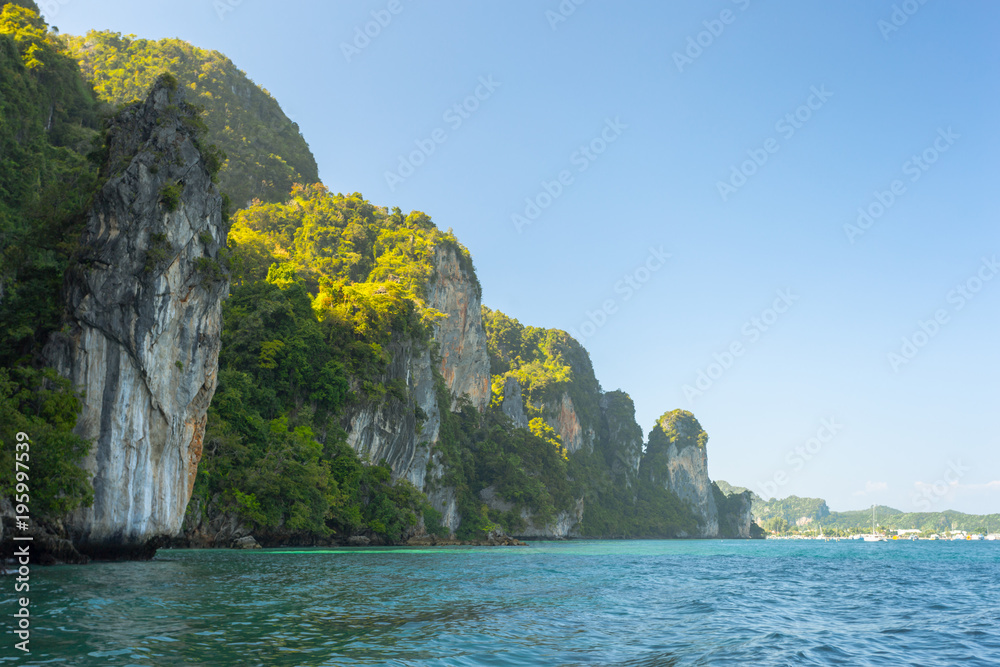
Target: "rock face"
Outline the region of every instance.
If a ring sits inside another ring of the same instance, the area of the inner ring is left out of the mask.
[[[402,400],[388,395],[378,403],[361,405],[345,415],[345,427],[348,432],[347,442],[362,458],[377,463],[383,460],[391,467],[395,478],[406,478],[418,488],[424,487],[430,445],[437,441],[440,424],[440,413],[437,403],[430,353],[428,349],[417,349],[410,340],[393,342],[388,349],[391,356],[391,362],[385,376],[386,381],[402,379],[407,384],[408,400]],[[419,412],[414,408],[419,408],[425,417],[418,420]]]
[[[458,253],[450,246],[439,246],[436,251],[435,262],[436,275],[429,289],[429,303],[448,317],[435,328],[434,339],[440,350],[440,371],[453,398],[452,407],[463,397],[467,397],[473,406],[482,412],[490,402],[490,365],[487,349],[487,340],[482,318],[480,287],[471,266],[463,266]]]
[[[397,341],[389,347],[392,360],[384,381],[403,379],[408,387],[407,401],[389,397],[377,403],[359,406],[345,414],[343,425],[348,434],[348,444],[362,457],[376,463],[384,459],[391,468],[395,479],[406,479],[426,493],[432,506],[442,513],[442,525],[454,533],[460,522],[454,490],[437,483],[445,471],[432,453],[439,435],[441,415],[434,375],[435,364],[429,349],[416,346],[411,340]],[[482,412],[490,401],[490,371],[486,336],[482,321],[479,284],[470,266],[463,265],[458,253],[450,246],[439,246],[435,255],[435,274],[428,289],[428,304],[446,316],[435,325],[433,337],[439,351],[437,369],[443,377],[452,402],[445,409],[457,408],[463,399]]]
[[[512,376],[506,376],[504,385],[501,409],[506,416],[510,418],[514,426],[520,428],[528,428],[529,422],[524,412],[524,408],[522,394],[522,389],[517,379]]]
[[[712,483],[716,490],[715,496],[718,510],[719,532],[718,537],[729,538],[749,539],[753,536],[751,532],[753,494],[747,490],[740,493],[733,493],[728,496],[719,489],[717,484]]]
[[[553,406],[545,405],[543,411],[553,414],[545,420],[560,436],[563,444],[569,453],[573,454],[585,448],[589,451],[593,445],[594,433],[582,427],[573,402],[568,393],[564,392],[557,403]]]
[[[663,415],[649,435],[646,454],[640,466],[640,474],[647,475],[651,482],[662,485],[690,505],[699,522],[698,537],[717,537],[719,533],[718,511],[712,484],[707,472],[707,435],[699,423],[689,411],[675,410]]]
[[[218,256],[227,239],[221,212],[221,199],[197,144],[194,127],[195,111],[185,105],[170,78],[160,78],[144,102],[125,108],[111,123],[109,134],[108,180],[97,194],[88,215],[78,264],[68,273],[65,292],[69,323],[45,348],[49,362],[86,394],[76,431],[96,444],[83,466],[93,475],[94,504],[69,516],[65,524],[78,548],[89,555],[110,558],[147,556],[162,540],[179,532],[200,459],[207,409],[216,387],[221,324],[221,303],[229,286]]]
[[[611,470],[613,476],[627,487],[635,487],[643,452],[643,436],[641,427],[636,423],[633,400],[623,391],[614,391],[603,394],[599,403],[602,420],[603,437],[598,440],[604,444],[603,450],[605,461]]]
[[[546,523],[536,523],[532,514],[528,509],[522,508],[520,512],[521,519],[525,521],[526,527],[515,534],[516,537],[527,538],[556,539],[563,539],[579,535],[578,528],[583,519],[584,507],[584,498],[578,498],[572,507],[559,513],[550,521]],[[504,512],[510,511],[515,506],[497,495],[495,488],[491,486],[480,491],[479,497],[489,508]]]

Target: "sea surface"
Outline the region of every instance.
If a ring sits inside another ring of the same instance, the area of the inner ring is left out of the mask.
[[[1000,665],[1000,542],[880,542],[766,541],[595,541],[535,542],[526,547],[278,549],[254,551],[162,550],[153,561],[33,568],[31,575],[32,651],[27,657],[14,649],[8,625],[0,655],[1,664],[32,665],[601,665]],[[9,624],[14,607],[13,579],[1,578],[3,614]]]

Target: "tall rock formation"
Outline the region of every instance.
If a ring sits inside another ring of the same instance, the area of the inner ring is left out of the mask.
[[[699,522],[698,533],[693,537],[717,537],[719,533],[718,511],[712,484],[707,471],[707,435],[696,418],[689,411],[675,410],[662,415],[648,436],[647,449],[640,466],[640,475],[672,492],[689,504]]]
[[[83,408],[75,431],[96,444],[83,465],[93,476],[94,506],[74,512],[65,523],[81,552],[108,558],[149,556],[160,541],[179,532],[201,455],[207,408],[215,391],[221,327],[221,302],[229,287],[219,253],[226,243],[226,228],[221,216],[221,198],[196,139],[197,111],[185,103],[170,76],[159,78],[145,101],[125,108],[109,123],[107,180],[95,197],[82,238],[80,256],[66,278],[67,325],[46,347],[47,360],[84,392]]]

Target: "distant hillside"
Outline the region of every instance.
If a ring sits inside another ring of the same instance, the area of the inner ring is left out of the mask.
[[[951,510],[935,512],[906,513],[890,507],[876,506],[876,521],[880,527],[892,529],[917,529],[925,531],[938,532],[950,530],[962,530],[972,532],[1000,532],[1000,514],[980,515],[966,514]],[[871,526],[872,513],[870,508],[865,510],[842,512],[833,512],[820,521],[820,525],[844,529],[855,527],[867,528]]]
[[[832,512],[824,499],[792,496],[782,499],[765,500],[752,493],[752,512],[755,522],[762,526],[773,519],[783,519],[790,526],[820,526],[847,530],[851,529],[870,530],[873,511],[869,508],[854,511]],[[892,529],[916,529],[932,532],[952,530],[962,530],[970,532],[1000,532],[1000,514],[980,515],[966,514],[951,510],[935,512],[906,513],[894,508],[876,505],[876,521],[880,527]],[[748,490],[720,480],[715,482],[727,496]]]
[[[773,499],[766,501],[752,491],[752,515],[759,526],[772,519],[782,519],[792,526],[799,524],[803,525],[822,519],[831,513],[824,499],[814,498],[801,498],[793,495],[783,499]],[[715,482],[725,494],[742,493],[747,488],[734,486],[724,481]]]
[[[740,487],[734,486],[723,480],[717,480],[715,483],[719,486],[720,490],[727,496],[742,493],[748,490],[746,487]],[[753,494],[755,501],[761,499],[755,494]]]

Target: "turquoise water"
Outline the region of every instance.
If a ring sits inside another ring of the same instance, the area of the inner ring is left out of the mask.
[[[704,665],[1000,665],[1000,542],[899,542],[882,543],[766,541],[575,541],[502,548],[364,549],[231,551],[163,550],[152,562],[33,569],[31,584],[33,627],[31,656],[15,656],[9,634],[1,653],[4,664],[121,665]],[[0,580],[5,618],[13,611],[12,580]]]

